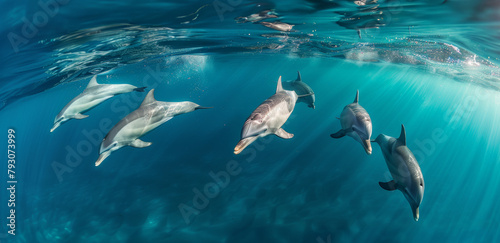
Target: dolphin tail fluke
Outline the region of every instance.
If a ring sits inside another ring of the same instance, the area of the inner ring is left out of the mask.
[[[95,163],[95,166],[99,166],[111,153],[110,151],[107,151],[101,154],[100,155]]]
[[[141,92],[145,92],[145,89],[148,87],[144,86],[146,87],[135,88],[134,91]]]
[[[142,148],[150,146],[153,143],[149,142],[145,142],[139,139],[136,139],[129,145],[136,148]]]
[[[80,113],[77,114],[73,117],[76,119],[83,119],[88,117],[90,115],[84,115]]]
[[[195,108],[195,110],[202,109],[211,109],[214,107],[207,107],[199,106]]]
[[[380,187],[381,187],[386,190],[389,191],[393,191],[397,189],[397,185],[394,180],[392,180],[388,182],[379,182]]]
[[[284,129],[281,128],[277,130],[275,134],[276,135],[281,138],[285,139],[289,139],[293,137],[295,135],[290,133],[289,133],[284,130]]]
[[[343,129],[339,130],[339,131],[335,133],[330,135],[332,138],[336,138],[336,139],[344,137],[346,135],[346,131]]]
[[[258,136],[252,136],[254,137],[250,137],[240,140],[236,146],[234,150],[234,153],[237,154],[241,153],[244,149],[258,138]]]

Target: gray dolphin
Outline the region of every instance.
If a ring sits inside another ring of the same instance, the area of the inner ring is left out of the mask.
[[[271,28],[279,31],[290,32],[292,29],[294,25],[292,25],[278,21],[274,21],[276,22],[260,22],[260,24],[269,28]]]
[[[241,138],[234,150],[234,154],[238,154],[259,137],[263,137],[272,134],[285,139],[289,139],[294,136],[280,127],[287,121],[294,108],[298,97],[295,91],[284,90],[282,86],[281,77],[280,75],[278,82],[276,93],[259,105],[246,120],[242,129]]]
[[[361,143],[367,154],[372,154],[372,149],[370,139],[372,132],[372,125],[370,117],[366,110],[361,106],[359,104],[359,91],[358,89],[354,102],[346,106],[343,110],[339,119],[342,127],[340,131],[330,135],[333,138],[340,138],[347,135],[353,138],[360,143]]]
[[[315,109],[315,103],[314,105],[315,100],[315,96],[313,90],[307,84],[302,81],[300,72],[298,70],[298,76],[296,80],[295,81],[285,82],[283,84],[284,89],[293,90],[298,94],[296,95],[305,95],[310,94],[309,96],[303,97],[298,98],[297,102],[302,102],[308,104],[308,107]]]
[[[271,10],[264,10],[258,13],[255,13],[245,17],[239,17],[235,18],[236,22],[239,23],[254,22],[258,22],[258,21],[270,18],[278,18],[277,13]]]
[[[381,134],[374,141],[379,144],[390,172],[393,178],[394,179],[388,182],[379,182],[379,184],[384,190],[392,191],[397,189],[402,192],[409,203],[411,207],[415,221],[418,221],[419,217],[419,207],[423,198],[425,186],[423,176],[419,165],[413,154],[407,146],[406,139],[405,127],[402,125],[400,137],[396,139],[396,138]]]
[[[131,92],[133,91],[144,92],[145,87],[138,88],[135,86],[127,84],[98,84],[96,80],[97,75],[93,76],[86,88],[83,92],[71,100],[59,113],[55,118],[53,128],[49,131],[52,132],[63,123],[71,119],[82,119],[88,117],[88,115],[83,115],[83,113],[93,108],[99,104],[112,97],[119,94]]]
[[[138,148],[146,147],[151,145],[151,142],[145,142],[139,139],[141,137],[167,121],[178,115],[188,113],[198,109],[209,109],[209,107],[202,107],[192,102],[165,102],[157,101],[154,97],[154,89],[151,89],[141,104],[139,108],[129,114],[117,123],[108,133],[103,140],[100,147],[100,155],[94,165],[98,166],[113,152],[125,146],[130,146]]]

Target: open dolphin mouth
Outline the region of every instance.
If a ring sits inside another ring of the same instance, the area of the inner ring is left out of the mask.
[[[258,138],[258,136],[254,136],[252,137],[248,137],[243,139],[239,141],[234,150],[234,153],[237,154],[241,153],[244,149]]]

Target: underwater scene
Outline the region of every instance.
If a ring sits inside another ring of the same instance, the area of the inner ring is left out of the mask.
[[[1,152],[0,242],[36,243],[41,242],[143,242],[206,243],[303,242],[321,243],[348,242],[500,242],[500,74],[500,2],[492,0],[467,1],[459,0],[422,1],[402,0],[296,0],[284,1],[208,0],[128,1],[23,0],[1,2],[0,53],[0,142]]]

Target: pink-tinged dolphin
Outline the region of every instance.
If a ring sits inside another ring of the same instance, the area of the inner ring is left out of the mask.
[[[108,133],[103,140],[100,147],[100,155],[94,165],[98,166],[113,152],[125,146],[130,146],[138,148],[143,148],[151,145],[151,142],[145,142],[139,139],[139,138],[176,116],[179,115],[191,112],[198,109],[208,109],[208,107],[202,107],[197,104],[188,101],[182,102],[165,102],[157,101],[154,97],[154,89],[151,89],[141,104],[139,108],[132,112],[117,123]]]

